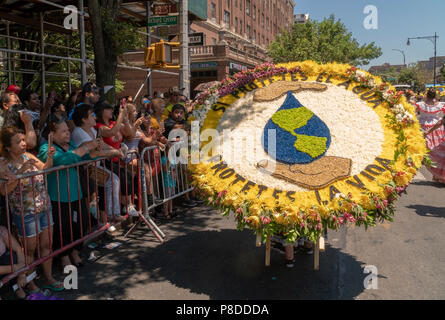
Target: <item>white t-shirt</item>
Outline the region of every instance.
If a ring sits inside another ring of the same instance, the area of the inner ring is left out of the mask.
[[[76,146],[80,146],[82,143],[92,141],[93,139],[85,130],[80,127],[75,127],[71,135],[71,140]],[[91,132],[92,132],[94,137],[97,137],[97,131],[93,128],[91,128]]]

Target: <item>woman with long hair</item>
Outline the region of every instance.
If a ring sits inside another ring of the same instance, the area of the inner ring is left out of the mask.
[[[42,174],[18,180],[17,179],[4,183],[0,187],[0,193],[6,197],[7,194],[12,220],[18,231],[22,242],[26,248],[25,252],[28,264],[33,263],[38,243],[40,247],[40,256],[44,257],[49,255],[51,251],[50,244],[53,239],[53,219],[51,209],[49,205],[48,196],[45,186],[44,178]],[[18,175],[50,168],[53,166],[53,157],[55,153],[54,147],[47,148],[45,162],[43,162],[30,153],[26,151],[26,145],[24,132],[19,129],[12,127],[6,127],[1,130],[0,135],[0,140],[2,147],[2,156],[8,160],[8,166],[11,172]],[[42,263],[43,273],[48,287],[53,290],[60,291],[64,289],[63,284],[55,280],[52,275],[52,259],[49,259]],[[28,286],[31,291],[38,291],[38,287],[31,281]]]

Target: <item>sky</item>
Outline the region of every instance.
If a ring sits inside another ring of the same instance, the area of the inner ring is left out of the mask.
[[[408,37],[433,36],[437,31],[437,56],[445,56],[445,0],[295,0],[294,14],[309,13],[310,19],[321,21],[333,14],[345,24],[348,30],[360,45],[373,42],[382,49],[382,54],[379,58],[372,60],[368,66],[362,66],[365,70],[374,65],[381,65],[386,62],[393,64],[403,64],[403,53],[391,49],[403,50],[406,57],[406,64],[428,59],[434,56],[434,44],[429,40],[422,39],[410,41],[410,46],[406,46]],[[365,29],[364,20],[369,14],[365,14],[364,10],[367,5],[374,5],[377,9],[377,29]]]

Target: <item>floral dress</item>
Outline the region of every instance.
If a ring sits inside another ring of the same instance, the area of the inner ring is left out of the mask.
[[[445,114],[444,103],[428,104],[422,101],[418,103],[417,102],[416,106],[419,113],[418,118],[423,131],[427,131],[443,118],[444,114]],[[426,137],[427,145],[428,149],[432,150],[439,145],[445,140],[445,131],[443,126],[434,131]]]
[[[24,216],[37,214],[46,210],[46,202],[49,202],[47,194],[43,175],[36,175],[31,177],[20,179],[20,182],[14,190],[8,194],[8,199],[10,210],[13,214],[21,215],[22,211]],[[19,169],[11,164],[7,164],[11,172],[17,175]],[[34,165],[30,171],[39,171]],[[24,159],[27,160],[29,159],[23,154]]]

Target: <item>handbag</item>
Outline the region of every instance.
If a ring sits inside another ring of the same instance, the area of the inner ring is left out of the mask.
[[[91,163],[88,167],[90,180],[91,179],[96,182],[98,186],[104,187],[110,176],[109,172],[92,164]]]

